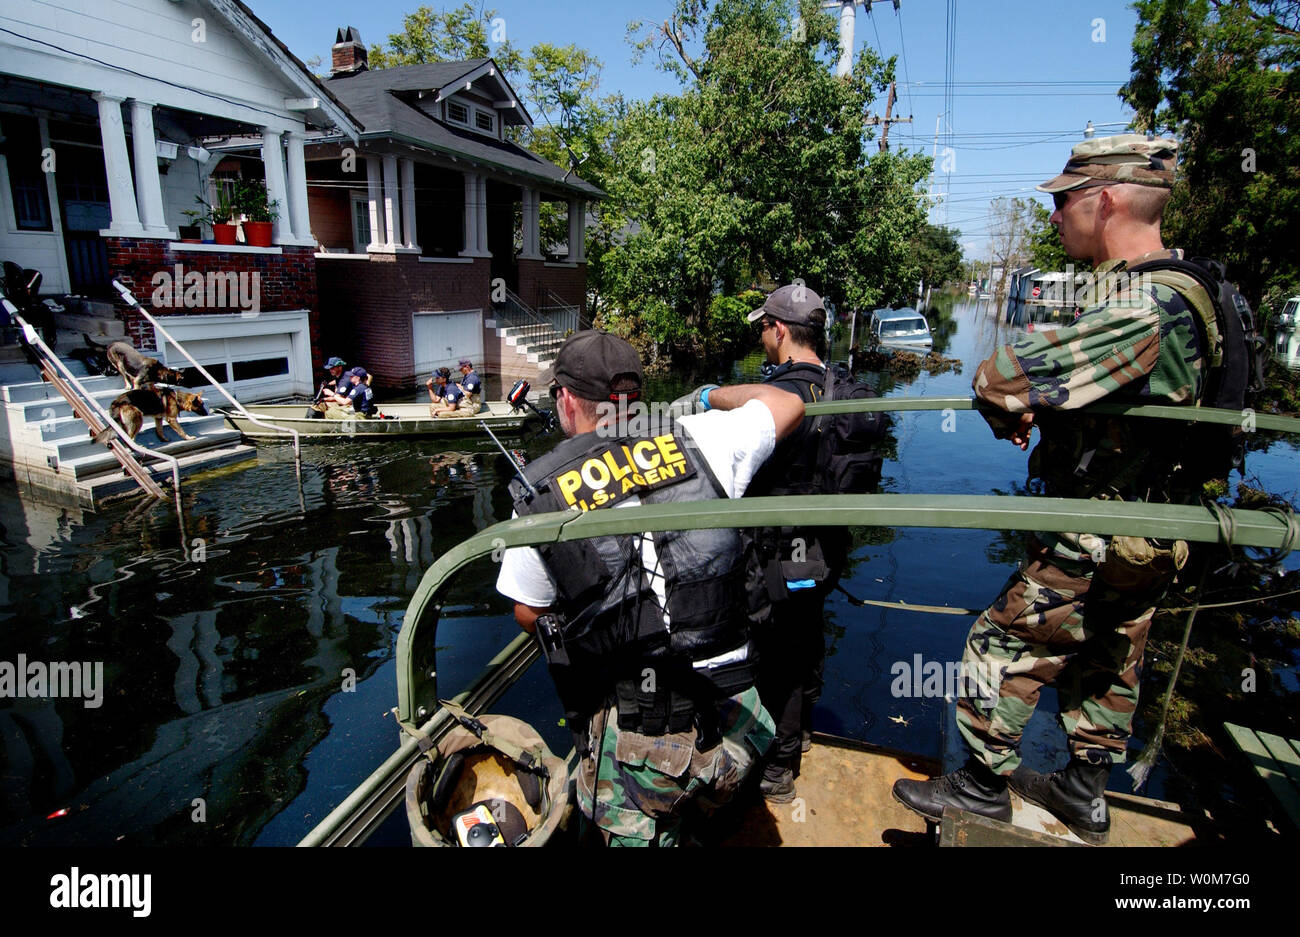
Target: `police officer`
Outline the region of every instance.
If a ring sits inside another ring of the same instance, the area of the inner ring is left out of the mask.
[[[766,760],[760,790],[766,799],[780,804],[793,801],[802,752],[811,747],[811,709],[821,695],[825,649],[823,617],[824,600],[837,581],[847,556],[847,532],[842,528],[785,528],[760,530],[758,541],[773,604],[769,620],[755,630],[760,652],[759,687],[763,703],[776,721],[776,738]],[[769,363],[776,367],[764,382],[797,395],[807,404],[822,397],[826,368],[822,361],[826,313],[820,296],[800,283],[777,288],[748,318],[760,327],[760,339]],[[748,488],[745,496],[822,494],[817,482],[817,441],[813,418],[806,417],[789,436],[781,441]]]
[[[754,653],[747,628],[747,568],[738,530],[719,529],[601,537],[504,552],[497,589],[515,602],[515,620],[540,638],[581,757],[576,777],[579,805],[610,845],[674,845],[679,840],[682,804],[703,793],[715,804],[729,797],[772,740],[772,725],[754,686]],[[527,468],[532,493],[515,482],[515,508],[519,515],[560,510],[602,510],[629,504],[691,501],[741,496],[759,466],[802,419],[804,405],[796,396],[763,384],[704,389],[699,403],[706,411],[637,434],[629,431],[642,387],[642,368],[636,352],[624,339],[586,330],[568,338],[547,375],[565,441]]]
[[[472,362],[468,359],[460,359],[457,366],[462,378],[457,383],[466,396],[461,406],[472,414],[478,412],[482,403],[482,381],[475,371]]]
[[[321,386],[316,400],[311,406],[308,416],[312,418],[322,418],[331,406],[345,406],[347,402],[347,394],[350,389],[350,373],[346,371],[346,364],[342,359],[335,356],[328,359],[323,367],[331,375]]]
[[[1095,262],[1100,302],[1084,310],[1072,325],[1003,347],[979,366],[972,384],[977,397],[998,409],[985,415],[996,435],[1026,450],[1035,424],[1042,437],[1029,461],[1049,496],[1133,500],[1191,500],[1193,487],[1180,481],[1173,435],[1184,430],[1067,412],[1103,399],[1191,406],[1200,398],[1210,366],[1194,310],[1210,300],[1194,279],[1182,274],[1152,282],[1126,278],[1123,271],[1140,263],[1182,255],[1163,247],[1159,224],[1174,180],[1175,142],[1129,134],[1080,142],[1062,173],[1037,188],[1054,196],[1052,217],[1067,255]],[[1026,559],[970,630],[963,658],[964,693],[958,703],[957,724],[970,756],[960,770],[928,782],[901,780],[894,785],[895,799],[933,821],[947,805],[1006,821],[1011,815],[1008,786],[1052,812],[1088,843],[1105,843],[1110,829],[1104,794],[1112,765],[1123,762],[1138,700],[1138,674],[1153,610],[1187,557],[1185,543],[1060,533],[1031,535]],[[1064,769],[1045,776],[1021,766],[1018,747],[1043,685],[1057,686],[1061,723],[1069,740],[1070,760]]]

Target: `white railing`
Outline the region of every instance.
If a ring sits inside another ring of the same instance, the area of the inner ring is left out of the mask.
[[[300,460],[300,443],[298,431],[266,422],[250,412],[233,396],[199,363],[188,352],[175,338],[171,336],[156,318],[143,308],[130,291],[114,278],[112,285],[129,305],[152,325],[156,333],[161,334],[164,339],[177,349],[184,358],[213,386],[234,406],[239,413],[253,423],[292,436],[296,465]],[[300,480],[300,466],[298,470]]]
[[[81,397],[81,402],[94,411],[103,421],[106,427],[113,430],[121,443],[132,451],[147,457],[159,459],[170,464],[173,481],[173,488],[183,548],[186,542],[181,496],[181,478],[178,459],[168,454],[148,449],[140,445],[106,412],[78,379],[42,340],[36,330],[20,316],[15,306],[6,298],[0,295],[0,300],[13,321],[21,328],[25,341],[40,352],[47,365],[52,364],[61,374],[62,379],[74,388]],[[136,466],[147,476],[151,475],[147,468],[137,462]],[[70,406],[75,401],[69,400]],[[126,459],[131,457],[123,454]]]

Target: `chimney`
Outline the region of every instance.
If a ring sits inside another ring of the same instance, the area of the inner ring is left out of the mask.
[[[359,31],[350,26],[337,29],[336,41],[331,50],[332,60],[331,77],[342,77],[358,73],[367,69],[367,51],[360,39]]]

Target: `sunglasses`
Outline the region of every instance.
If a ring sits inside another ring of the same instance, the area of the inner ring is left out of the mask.
[[[558,397],[563,387],[557,383],[552,383],[549,388],[549,393],[553,402],[558,402]]]
[[[1106,182],[1091,182],[1066,191],[1053,193],[1052,195],[1054,207],[1058,211],[1062,210],[1065,206],[1071,193],[1087,189],[1099,188],[1117,184],[1113,182]]]

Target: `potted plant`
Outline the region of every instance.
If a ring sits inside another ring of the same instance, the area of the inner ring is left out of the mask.
[[[202,233],[202,224],[211,224],[211,213],[200,197],[196,196],[196,200],[200,205],[204,205],[203,210],[191,209],[183,210],[182,214],[190,218],[191,224],[178,226],[178,232],[182,243],[201,243]]]
[[[247,243],[252,246],[270,247],[272,240],[272,224],[278,217],[278,200],[270,200],[265,184],[259,181],[246,181],[239,184],[236,196],[236,206],[246,217],[244,226]]]
[[[207,224],[212,228],[215,242],[220,245],[235,245],[238,227],[236,220],[240,210],[230,186],[217,181],[215,186],[216,204],[212,206],[200,196],[196,195],[195,202],[203,207],[203,211],[192,209],[183,213],[192,218],[195,224]]]

